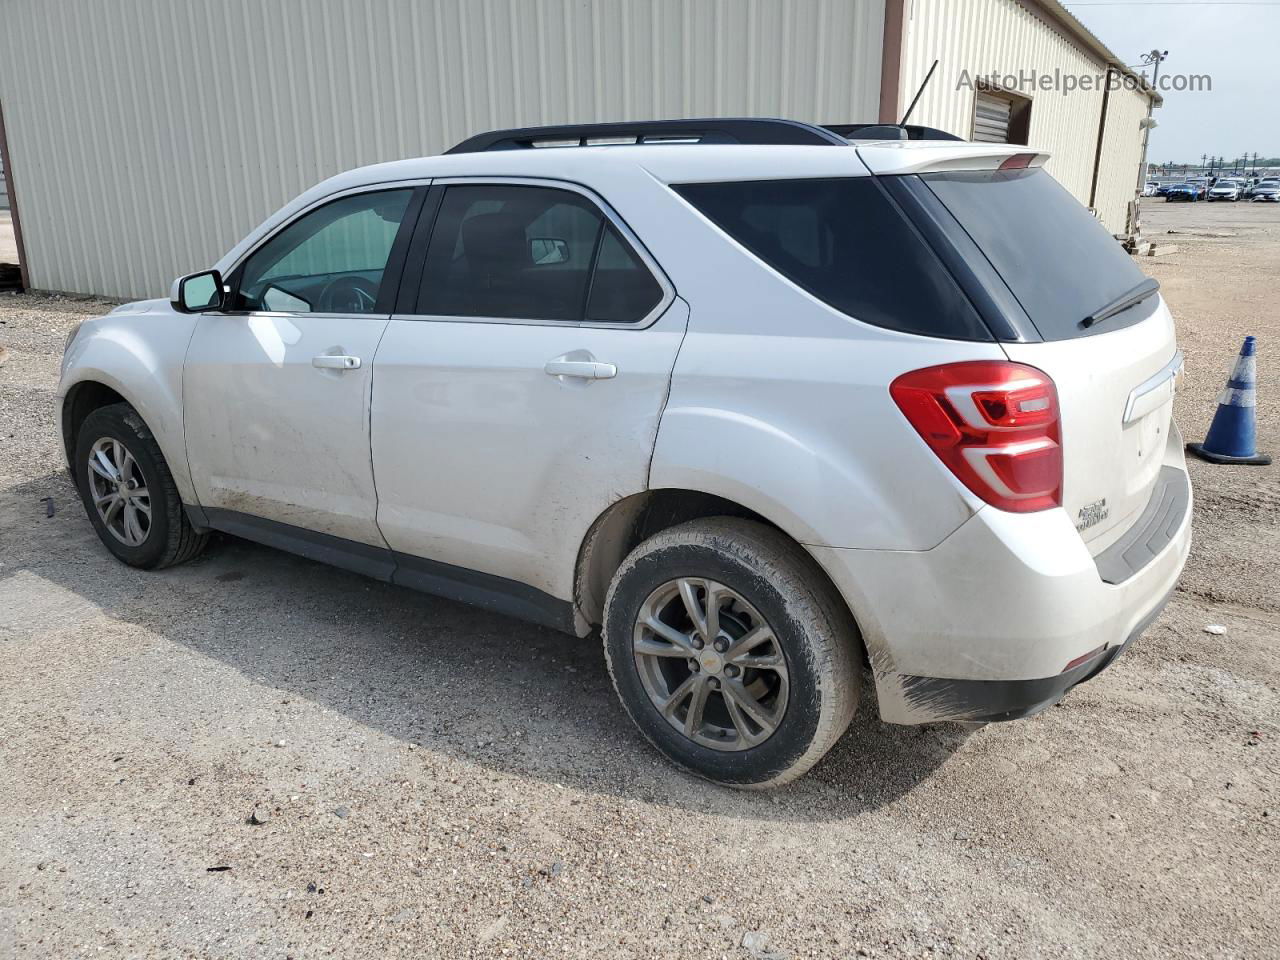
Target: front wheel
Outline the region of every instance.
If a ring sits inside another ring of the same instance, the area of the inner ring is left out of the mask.
[[[857,704],[861,677],[856,652],[861,644],[851,615],[811,557],[782,533],[756,522],[727,518],[692,521],[657,534],[632,551],[615,575],[606,600],[603,635],[608,668],[623,706],[642,733],[671,760],[708,779],[739,788],[766,788],[787,782],[803,774],[826,753],[847,728]]]
[[[187,517],[171,473],[149,428],[130,404],[120,403],[93,410],[84,420],[77,435],[74,476],[87,513],[102,542],[113,555],[129,565],[146,569],[157,569],[190,560],[203,549],[207,536],[194,530]]]

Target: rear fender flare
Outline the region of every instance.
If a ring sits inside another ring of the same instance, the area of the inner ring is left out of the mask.
[[[943,522],[926,524],[903,502],[900,488],[887,489],[883,477],[875,475],[875,462],[846,437],[833,435],[818,426],[806,431],[801,416],[772,422],[721,407],[668,406],[662,420],[650,472],[650,489],[675,488],[698,490],[732,501],[764,517],[803,545],[892,549],[928,549],[961,524],[973,511],[945,478],[937,484],[940,493],[934,504]]]

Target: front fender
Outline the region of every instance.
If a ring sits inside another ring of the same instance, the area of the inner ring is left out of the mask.
[[[58,391],[58,423],[62,423],[61,411],[69,396],[83,383],[97,383],[112,389],[134,407],[155,436],[184,503],[197,504],[187,461],[182,408],[182,371],[186,350],[199,317],[181,314],[168,308],[164,300],[137,304],[137,311],[122,310],[86,322],[65,356]]]

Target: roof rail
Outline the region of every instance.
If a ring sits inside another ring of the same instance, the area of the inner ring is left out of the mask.
[[[827,129],[847,139],[902,140],[933,140],[964,141],[962,138],[939,129],[916,125],[884,124],[845,124],[833,123],[822,125]]]
[[[541,145],[566,145],[575,140],[578,146],[590,145],[592,140],[639,143],[678,141],[712,144],[769,145],[847,145],[843,137],[825,128],[792,120],[761,118],[700,118],[695,119],[544,126],[492,131],[475,135],[452,147],[447,153],[451,154],[532,148]]]

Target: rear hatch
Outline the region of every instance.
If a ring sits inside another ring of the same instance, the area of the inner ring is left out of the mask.
[[[1045,157],[1002,148],[984,158],[957,145],[936,145],[933,163],[923,149],[909,162],[882,147],[859,150],[874,173],[897,174],[893,192],[910,191],[920,202],[918,209],[944,225],[941,233],[956,240],[952,254],[983,261],[975,272],[1002,316],[992,327],[1010,360],[1043,370],[1056,384],[1062,418],[1063,504],[1091,552],[1096,555],[1116,541],[1139,516],[1152,494],[1170,439],[1174,380],[1179,367],[1173,320],[1154,286],[1104,227],[1040,166]]]

